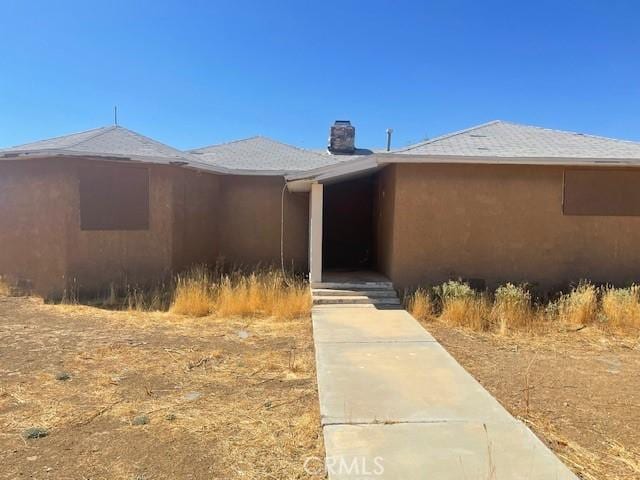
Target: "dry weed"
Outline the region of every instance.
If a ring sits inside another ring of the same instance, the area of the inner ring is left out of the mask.
[[[495,292],[495,297],[491,312],[491,316],[494,324],[499,333],[503,335],[511,331],[518,330],[524,330],[531,331],[537,326],[539,318],[532,306],[532,301],[530,292],[522,285],[515,285],[511,283],[499,287]]]
[[[601,308],[603,319],[605,322],[605,328],[618,332],[623,332],[633,330],[637,332],[640,327],[640,287],[636,285],[632,285],[631,287],[622,289],[607,287],[603,289],[602,294]]]
[[[418,320],[430,321],[434,318],[435,310],[433,299],[429,291],[425,289],[419,289],[405,297],[405,302],[407,310]]]
[[[557,302],[547,309],[547,314],[551,316],[556,315],[558,320],[566,325],[577,326],[583,326],[591,324],[595,322],[597,318],[598,308],[597,288],[588,282],[581,282],[578,286],[573,288],[570,293],[563,295]]]

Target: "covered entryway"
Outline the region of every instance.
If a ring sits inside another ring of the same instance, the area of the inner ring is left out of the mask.
[[[379,187],[379,171],[369,172],[345,179],[313,183],[310,188],[310,279],[312,283],[326,282],[331,277],[338,275],[345,279],[349,274],[360,275],[376,272],[384,273],[379,264],[385,246],[381,239],[380,195],[384,194]]]
[[[376,175],[370,175],[324,186],[323,227],[323,269],[325,273],[332,271],[358,271],[375,269],[376,245],[375,239],[374,212],[376,185]]]

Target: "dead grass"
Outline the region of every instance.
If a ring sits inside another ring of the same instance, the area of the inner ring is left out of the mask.
[[[427,289],[419,289],[414,292],[406,295],[405,300],[406,309],[411,312],[414,317],[419,320],[432,320],[435,313],[435,307],[432,295]]]
[[[323,457],[310,321],[306,318],[209,317],[194,319],[165,312],[112,311],[79,305],[48,305],[36,298],[8,298],[0,300],[0,340],[3,346],[0,394],[0,463],[7,478],[39,478],[45,473],[53,478],[192,479],[309,479],[302,468],[308,455]],[[20,435],[27,427],[45,427],[49,434],[46,438],[23,441]],[[67,381],[56,380],[59,371],[71,374]]]
[[[9,284],[6,280],[6,279],[1,276],[0,277],[0,296],[9,296],[11,293],[11,289]]]
[[[598,292],[595,286],[587,282],[582,282],[569,293],[560,297],[555,304],[552,304],[549,313],[550,316],[557,315],[557,320],[566,325],[579,327],[592,324],[597,320],[598,308]]]
[[[449,325],[467,328],[476,331],[489,331],[504,335],[523,333],[544,333],[568,329],[572,330],[593,326],[607,332],[619,334],[638,334],[640,329],[640,287],[635,285],[628,288],[597,287],[588,282],[581,282],[567,293],[548,303],[536,302],[526,285],[506,284],[492,292],[476,292],[468,284],[458,281],[450,281],[431,289],[421,288],[405,297],[407,309],[419,320],[437,320]]]
[[[170,309],[172,313],[195,316],[205,316],[212,313],[222,316],[261,316],[266,317],[273,316],[288,319],[306,316],[310,313],[311,303],[310,291],[305,283],[299,279],[286,279],[280,271],[272,270],[264,270],[248,274],[236,273],[229,275],[221,275],[215,278],[205,269],[199,268],[193,270],[184,276],[178,278],[174,298]]]
[[[608,328],[615,332],[625,332],[634,331],[637,333],[640,329],[640,287],[634,285],[625,289],[605,288],[603,292],[601,306],[601,311]]]

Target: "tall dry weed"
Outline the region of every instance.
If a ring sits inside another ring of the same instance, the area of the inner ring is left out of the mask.
[[[547,315],[553,318],[555,316],[557,320],[566,325],[577,326],[583,326],[591,324],[597,320],[598,310],[598,296],[596,287],[588,282],[580,282],[578,286],[574,287],[569,293],[562,296],[553,304],[550,304],[546,311]]]
[[[433,319],[435,314],[435,307],[432,295],[427,289],[420,288],[405,297],[405,304],[408,311],[418,320],[429,321]]]
[[[491,309],[490,303],[485,295],[480,294],[472,289],[468,284],[460,281],[448,281],[433,289],[439,299],[441,308],[440,319],[450,325],[462,327],[480,331],[488,331],[491,327],[490,313]]]
[[[311,307],[311,297],[307,284],[299,279],[286,279],[280,271],[267,269],[247,274],[240,271],[214,277],[204,269],[200,268],[190,272],[186,275],[178,278],[173,302],[170,310],[175,313],[197,316],[203,316],[213,313],[223,316],[275,316],[287,319],[308,315]]]
[[[539,322],[539,317],[533,309],[531,294],[524,285],[517,285],[508,283],[497,288],[495,292],[491,313],[492,321],[496,330],[501,334],[506,334],[511,331],[525,330],[530,331],[534,329]]]
[[[619,288],[605,287],[602,291],[601,309],[604,322],[604,327],[610,330],[618,332],[633,331],[639,332],[640,328],[640,288],[637,284],[627,288]]]

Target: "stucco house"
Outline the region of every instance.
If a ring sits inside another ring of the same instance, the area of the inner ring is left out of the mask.
[[[83,291],[101,290],[113,282],[145,283],[198,263],[215,263],[220,257],[231,264],[284,263],[291,268],[309,273],[311,282],[319,282],[331,270],[374,270],[388,277],[398,289],[460,278],[491,286],[504,281],[526,281],[548,289],[587,277],[597,282],[627,283],[640,277],[640,143],[495,121],[406,147],[383,152],[355,148],[355,128],[345,121],[332,126],[327,151],[302,150],[261,136],[183,152],[116,125],[0,150],[0,274],[45,296],[57,296],[71,280]]]

